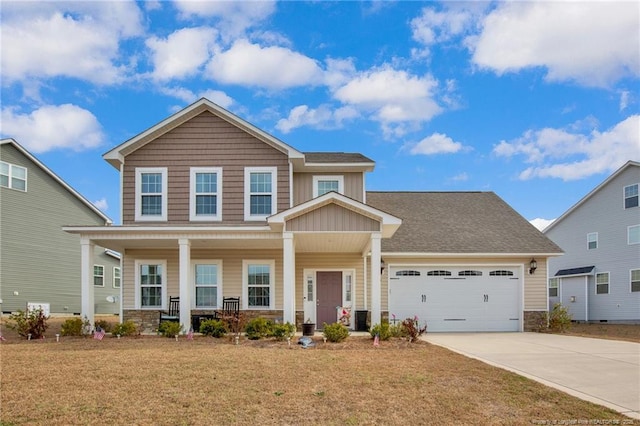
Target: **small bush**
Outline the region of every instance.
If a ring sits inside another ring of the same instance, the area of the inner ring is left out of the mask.
[[[564,333],[570,328],[571,324],[572,317],[567,308],[561,304],[557,302],[554,306],[549,316],[549,329],[554,332]]]
[[[328,324],[324,323],[323,335],[328,341],[333,342],[340,342],[344,340],[349,336],[349,332],[347,327],[338,322],[332,324]]]
[[[411,342],[416,342],[419,336],[426,332],[427,328],[426,323],[423,328],[419,326],[418,318],[417,316],[413,318],[408,318],[403,321],[401,325],[404,331],[409,338]]]
[[[247,338],[251,340],[256,340],[268,337],[272,335],[273,329],[273,322],[264,318],[259,317],[249,320],[245,328],[245,333]]]
[[[276,324],[273,326],[272,335],[278,340],[282,341],[292,337],[295,333],[295,325],[292,324],[288,322],[284,324]]]
[[[199,332],[205,335],[210,336],[217,338],[223,337],[228,333],[227,325],[223,321],[215,319],[209,319],[211,320],[206,320],[200,323]]]
[[[78,317],[66,319],[61,326],[61,336],[81,336],[85,335],[85,331],[87,330],[88,320],[84,320]]]
[[[160,323],[158,330],[164,337],[173,337],[179,335],[183,328],[181,324],[177,322],[171,321],[164,321]]]
[[[43,309],[36,309],[31,311],[19,311],[15,314],[11,314],[7,326],[17,332],[21,336],[27,338],[30,334],[32,339],[38,339],[42,337],[49,326],[47,322],[49,317],[45,315]]]
[[[370,330],[371,337],[374,338],[378,334],[380,340],[384,341],[388,340],[391,336],[390,327],[389,323],[384,321],[380,324],[375,324]]]
[[[135,335],[139,334],[137,325],[131,320],[124,321],[126,322],[116,324],[112,329],[112,335],[128,336]]]
[[[94,323],[96,329],[99,328],[103,329],[104,331],[108,333],[112,331],[113,324],[107,321],[107,320],[102,319],[100,320],[95,321],[95,325]]]

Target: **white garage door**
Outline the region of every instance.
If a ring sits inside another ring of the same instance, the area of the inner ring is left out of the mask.
[[[426,321],[429,332],[515,331],[519,331],[521,314],[520,299],[522,283],[519,274],[520,267],[435,266],[389,266],[389,317],[401,320],[417,316],[421,324]]]

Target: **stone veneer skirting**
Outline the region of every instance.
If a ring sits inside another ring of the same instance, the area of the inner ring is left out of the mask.
[[[542,328],[546,328],[547,324],[547,311],[524,311],[524,323],[523,328],[525,332],[539,332]]]

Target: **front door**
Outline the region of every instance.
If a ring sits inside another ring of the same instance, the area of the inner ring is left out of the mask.
[[[323,328],[323,323],[331,324],[337,321],[336,307],[342,306],[342,271],[318,271],[316,275],[317,293],[316,301],[317,313],[316,325],[319,329]]]

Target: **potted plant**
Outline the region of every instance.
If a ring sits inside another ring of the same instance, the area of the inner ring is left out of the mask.
[[[311,322],[311,318],[308,318],[305,323],[304,322],[302,326],[303,332],[303,336],[313,336],[315,332],[315,323]]]

